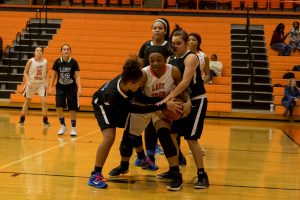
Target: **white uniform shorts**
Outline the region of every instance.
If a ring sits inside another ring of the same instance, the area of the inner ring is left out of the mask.
[[[25,98],[32,98],[34,94],[36,94],[41,97],[43,97],[47,95],[46,92],[46,87],[45,83],[41,83],[37,84],[32,84],[29,86],[26,84],[24,88],[22,93]]]
[[[152,119],[153,124],[155,125],[156,122],[162,119],[166,118],[166,116],[161,112],[163,111],[157,111],[152,113],[142,114],[130,113],[129,119],[126,126],[126,129],[129,130],[129,133],[138,136],[140,136],[142,133],[146,128]]]

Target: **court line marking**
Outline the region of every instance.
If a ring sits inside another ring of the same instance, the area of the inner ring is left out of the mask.
[[[44,150],[33,154],[25,157],[21,159],[17,160],[7,164],[0,166],[0,170],[5,169],[3,168],[9,167],[15,164],[22,162],[22,161],[30,159],[36,156],[38,156],[53,150],[57,148],[61,147],[67,144],[70,144],[71,142],[75,142],[76,140],[84,138],[93,134],[97,132],[101,132],[100,131],[98,128],[97,130],[95,130],[89,133],[78,137],[78,136],[72,141],[65,142],[61,144],[55,146]]]

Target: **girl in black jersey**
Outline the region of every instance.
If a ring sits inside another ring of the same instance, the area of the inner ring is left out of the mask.
[[[201,148],[198,142],[200,138],[203,129],[204,119],[206,114],[207,104],[206,93],[201,75],[199,58],[192,52],[188,51],[188,40],[189,38],[188,33],[182,30],[177,24],[171,36],[172,42],[172,48],[175,55],[170,57],[169,63],[178,67],[183,75],[182,81],[175,88],[161,103],[167,102],[168,100],[173,98],[177,96],[182,92],[187,89],[189,90],[190,96],[192,103],[192,108],[190,114],[179,120],[174,122],[172,128],[172,132],[179,134],[184,136],[188,143],[193,155],[198,171],[197,170],[198,179],[197,183],[193,186],[196,188],[207,188],[209,185],[208,177],[204,169],[203,156],[201,152]],[[164,178],[169,178],[169,172],[164,173],[159,175],[159,177]]]
[[[63,112],[63,108],[67,106],[71,116],[71,122],[72,128],[70,134],[72,136],[77,136],[76,129],[76,112],[79,108],[79,103],[78,98],[81,94],[81,86],[79,65],[75,59],[71,57],[71,46],[67,44],[63,44],[61,48],[61,52],[62,56],[60,58],[56,59],[53,65],[53,70],[52,77],[50,85],[50,93],[53,93],[53,88],[55,79],[57,79],[56,86],[56,108],[59,119],[61,126],[58,132],[58,135],[63,135],[67,130],[67,129]]]
[[[169,55],[171,55],[170,45],[169,42],[170,28],[168,20],[164,18],[159,18],[155,20],[154,21],[151,27],[152,35],[152,39],[145,42],[141,47],[139,51],[139,55],[138,56],[142,59],[144,63],[144,67],[149,66],[149,60],[146,55],[147,48],[150,46],[156,45],[158,46],[162,46],[169,50]],[[154,129],[153,124],[151,121],[145,130],[145,141],[146,153],[153,163],[155,164],[155,156],[154,158],[155,152],[156,152],[160,154],[163,154],[163,152],[159,147],[157,144],[157,136],[155,132],[155,127]],[[179,149],[179,164],[182,165],[186,165],[186,161],[184,156],[183,155]],[[142,160],[141,160],[137,158],[135,161],[135,166],[139,166]]]
[[[89,185],[98,188],[106,188],[107,186],[103,179],[102,173],[102,169],[115,138],[116,128],[124,128],[129,112],[134,113],[146,113],[160,110],[166,107],[172,110],[176,110],[181,108],[181,105],[173,100],[159,106],[153,105],[144,106],[135,104],[133,102],[137,96],[137,92],[141,85],[143,77],[142,64],[136,56],[128,59],[124,65],[122,74],[102,86],[93,96],[92,104],[94,109],[95,116],[103,134],[103,139],[98,148],[96,156],[95,166],[87,185]]]

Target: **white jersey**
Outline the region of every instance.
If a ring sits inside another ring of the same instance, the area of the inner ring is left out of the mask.
[[[164,74],[159,78],[155,76],[154,72],[152,71],[150,66],[148,66],[142,69],[145,73],[146,72],[147,77],[147,81],[143,89],[145,95],[149,97],[166,97],[171,91],[174,87],[174,80],[172,76],[172,70],[173,66],[169,64],[166,64],[166,70]]]
[[[44,59],[41,61],[37,61],[33,58],[31,58],[31,65],[28,72],[28,76],[29,82],[34,84],[45,83],[43,82],[47,81],[47,61],[48,60]]]
[[[205,65],[205,56],[206,56],[204,52],[202,51],[200,51],[195,54],[198,56],[200,63],[200,69],[203,70]]]

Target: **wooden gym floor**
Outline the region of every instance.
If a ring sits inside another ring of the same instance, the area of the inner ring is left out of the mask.
[[[188,161],[187,167],[181,167],[184,180],[184,188],[179,192],[167,192],[165,181],[157,179],[155,175],[168,169],[166,160],[163,155],[157,155],[157,163],[161,169],[154,172],[146,171],[134,166],[132,159],[129,173],[119,178],[109,179],[108,172],[118,165],[120,159],[118,151],[122,130],[118,131],[115,143],[110,153],[102,174],[108,179],[109,189],[98,189],[87,186],[87,182],[94,165],[95,153],[102,136],[92,113],[78,113],[78,134],[77,138],[72,138],[67,134],[58,138],[57,133],[59,125],[55,112],[49,112],[49,120],[52,125],[49,129],[44,129],[41,123],[42,119],[39,111],[31,111],[26,118],[25,127],[20,129],[18,124],[20,110],[10,110],[0,109],[0,152],[1,156],[0,165],[0,199],[28,199],[32,200],[37,199],[45,200],[52,199],[102,199],[106,200],[115,199],[157,199],[162,200],[171,199],[192,200],[197,199],[214,200],[223,199],[240,200],[277,199],[300,200],[300,123],[276,122],[265,121],[210,118],[206,119],[203,134],[200,142],[206,153],[205,164],[211,184],[208,190],[195,190],[191,181],[195,175],[196,171],[192,156],[188,151],[187,143],[182,140],[182,149]],[[66,113],[67,126],[70,127],[70,121],[68,113]]]

